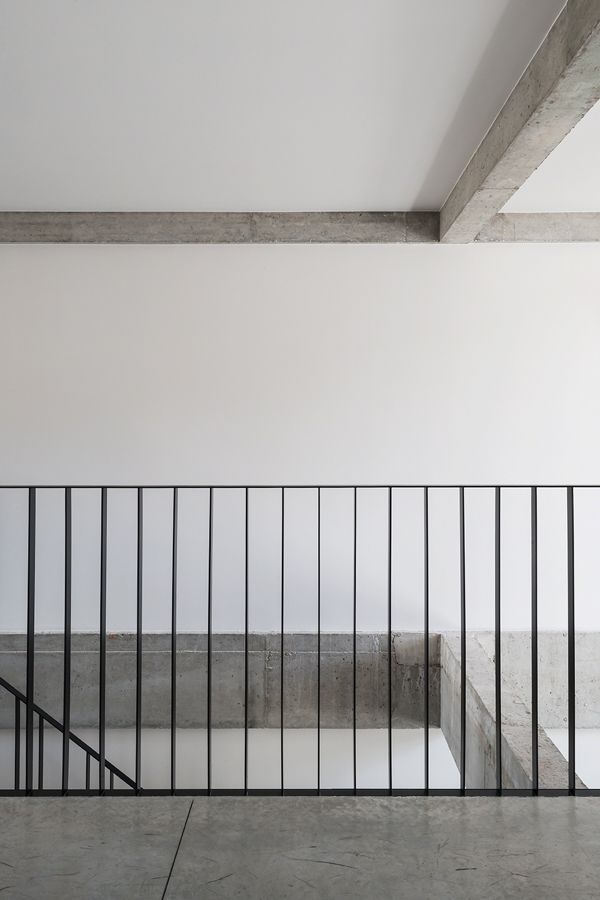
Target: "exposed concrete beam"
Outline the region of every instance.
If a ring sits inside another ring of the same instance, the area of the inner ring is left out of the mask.
[[[432,212],[377,212],[335,213],[319,212],[297,213],[129,212],[0,212],[0,243],[100,243],[169,244],[192,243],[206,244],[233,243],[431,243],[439,240],[439,214]]]
[[[498,214],[482,230],[475,239],[479,242],[514,243],[559,243],[582,242],[600,242],[600,213],[563,213],[553,214],[543,213],[539,214],[520,213],[516,214]]]
[[[440,233],[442,242],[472,242],[515,192],[586,113],[600,98],[600,0],[568,0],[567,4],[478,148],[441,210]]]
[[[435,213],[329,213],[275,214],[253,213],[55,213],[0,212],[0,243],[93,243],[170,244],[193,243],[438,243],[439,216]],[[486,243],[522,243],[600,242],[600,213],[573,213],[503,214],[499,213],[482,229],[474,241]]]
[[[496,746],[494,634],[490,632],[468,634],[466,660],[466,715],[467,727],[466,780],[468,786],[494,789],[496,785]],[[505,634],[506,644],[516,643],[522,657],[526,674],[522,681],[524,691],[522,696],[515,683],[512,665],[507,672],[503,658],[502,689],[502,780],[504,788],[531,790],[532,754],[532,725],[530,705],[529,659],[528,634],[509,632]],[[441,726],[451,751],[458,765],[460,758],[461,698],[460,694],[461,676],[460,634],[446,633],[441,636]],[[568,763],[540,724],[538,731],[539,783],[545,788],[564,789],[568,781]],[[544,670],[546,690],[540,694],[542,720],[546,725],[548,704],[553,706],[562,723],[567,701],[559,703],[549,688],[548,673]],[[554,650],[567,648],[563,634],[557,634],[551,645]],[[559,675],[554,677],[553,688],[562,688]],[[577,777],[577,788],[586,788],[585,784]],[[594,636],[589,635],[588,645],[595,646]],[[539,634],[547,642],[549,632]],[[555,662],[556,657],[548,654],[546,658]]]

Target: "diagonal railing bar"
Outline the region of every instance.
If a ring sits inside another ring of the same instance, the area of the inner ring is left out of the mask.
[[[40,721],[44,721],[57,730],[62,734],[65,730],[63,724],[49,713],[37,704],[33,703],[33,711],[40,719]],[[95,761],[100,762],[100,754],[90,745],[79,737],[71,730],[68,736],[71,741],[88,755],[92,757]],[[104,764],[110,773],[118,778],[129,787],[135,790],[136,786],[135,782],[121,770],[108,760],[105,759]],[[2,687],[19,701],[26,705],[27,702],[27,696],[16,688],[9,682],[0,675],[0,687]]]

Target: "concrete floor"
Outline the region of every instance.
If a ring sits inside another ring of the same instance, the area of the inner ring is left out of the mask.
[[[600,897],[600,801],[593,798],[384,798],[204,798],[191,801],[187,798],[13,798],[0,800],[0,892],[3,898],[63,898],[121,900],[165,898],[251,898],[255,900],[306,898],[357,900],[406,897],[415,900],[491,900],[502,898],[557,900]]]

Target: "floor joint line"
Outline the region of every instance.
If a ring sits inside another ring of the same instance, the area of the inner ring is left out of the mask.
[[[185,820],[183,827],[175,852],[174,856],[165,885],[162,895],[161,900],[165,900],[166,895],[177,857],[183,838],[191,812],[194,802],[192,798]]]

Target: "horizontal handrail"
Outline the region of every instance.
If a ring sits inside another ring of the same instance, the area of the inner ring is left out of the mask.
[[[8,484],[0,485],[0,490],[64,490],[68,488],[75,490],[172,490],[176,488],[183,490],[284,490],[354,490],[402,490],[456,490],[460,489],[471,490],[493,490],[497,488],[503,490],[557,489],[564,490],[568,488],[579,489],[600,489],[600,484],[567,482],[564,483],[476,483],[376,483],[358,484],[280,483],[234,484],[230,483],[214,484],[174,484],[170,483],[158,484],[125,483],[121,484]]]

